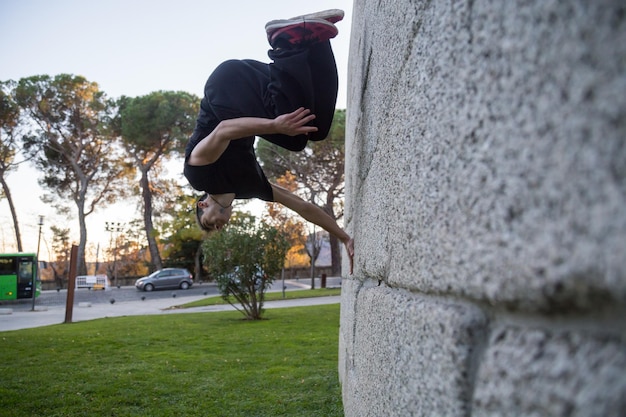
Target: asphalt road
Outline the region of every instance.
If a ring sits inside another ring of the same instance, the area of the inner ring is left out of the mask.
[[[176,306],[201,299],[219,293],[216,284],[195,284],[190,290],[168,290],[147,292],[141,292],[132,287],[111,288],[105,291],[91,291],[84,289],[76,290],[73,305],[69,310],[66,306],[67,291],[45,291],[35,301],[35,309],[32,309],[32,300],[23,300],[3,301],[0,305],[0,332],[97,319],[109,317],[166,314],[176,314],[233,310],[230,304],[181,309]],[[340,303],[340,296],[288,299],[266,302],[264,308],[280,308],[307,305],[315,305]],[[310,279],[285,281],[286,291],[310,289]],[[341,287],[341,277],[327,279],[327,287]],[[269,291],[282,291],[282,281],[277,281]],[[315,286],[319,288],[319,278]]]
[[[168,290],[158,290],[150,292],[138,291],[134,286],[120,287],[112,287],[106,290],[76,289],[74,295],[74,305],[81,303],[88,303],[95,304],[139,301],[160,300],[176,298],[181,304],[185,303],[185,298],[196,298],[202,296],[212,296],[220,294],[215,283],[197,283],[187,290],[176,289]],[[44,291],[35,301],[35,307],[62,307],[66,306],[67,290],[53,291]],[[23,311],[32,309],[32,299],[0,301],[0,308],[10,308],[16,311]],[[309,289],[311,282],[310,277],[297,280],[285,280],[285,291],[303,289]],[[341,277],[328,277],[327,282],[327,287],[339,287],[341,283]],[[268,291],[282,291],[282,280],[276,280]],[[316,279],[316,288],[320,288],[320,280]]]

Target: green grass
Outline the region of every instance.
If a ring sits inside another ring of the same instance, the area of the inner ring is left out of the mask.
[[[199,313],[111,318],[0,333],[0,347],[3,359],[0,368],[0,413],[4,416],[229,416],[299,416],[343,416],[337,370],[339,304],[330,305],[267,310],[262,321],[245,321],[239,312]]]
[[[286,291],[284,298],[282,291],[276,292],[269,292],[265,293],[265,301],[271,301],[287,299],[292,299],[307,298],[329,296],[337,296],[341,294],[341,288],[323,288],[325,289],[303,290],[296,290]],[[174,307],[177,308],[185,308],[200,307],[223,304],[229,304],[220,296],[214,296]],[[236,304],[237,302],[233,299]]]

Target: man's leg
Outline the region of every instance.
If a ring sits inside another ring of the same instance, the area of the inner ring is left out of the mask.
[[[272,50],[269,54],[275,63],[269,65],[270,75],[270,82],[267,89],[266,106],[272,110],[276,116],[293,111],[299,107],[309,108],[317,117],[310,124],[318,127],[318,131],[312,133],[305,137],[292,138],[263,136],[274,143],[291,150],[299,150],[306,145],[306,140],[322,140],[327,137],[334,116],[338,87],[338,78],[335,60],[329,41],[314,43],[305,49],[295,50]],[[290,145],[298,141],[298,145]]]
[[[325,139],[328,135],[334,115],[338,91],[338,77],[335,59],[331,47],[330,42],[326,41],[311,46],[309,56],[309,65],[312,83],[314,101],[313,110],[316,116],[315,124],[318,128],[318,132],[314,132],[309,135],[309,140],[317,141]]]
[[[300,107],[308,108],[316,115],[316,119],[310,123],[320,129],[311,135],[301,135],[293,137],[282,135],[266,135],[265,138],[274,144],[293,151],[298,151],[304,149],[309,139],[322,140],[327,136],[334,113],[337,91],[337,73],[335,61],[328,39],[309,41],[299,46],[290,44],[285,47],[278,47],[269,51],[269,55],[274,62],[268,65],[254,60],[231,60],[220,65],[210,77],[204,92],[219,120],[241,117],[257,117],[274,118],[282,114],[289,113]]]
[[[272,70],[269,65],[253,60],[229,60],[219,65],[209,78],[205,87],[205,96],[213,114],[220,120],[224,120],[242,117],[274,118],[279,115],[291,112],[302,106],[306,98],[301,84],[287,73],[278,71],[272,75]],[[305,148],[309,138],[305,135],[292,137],[284,135],[268,135],[267,139],[280,146],[293,151],[299,151]],[[295,56],[295,60],[306,60],[306,57],[300,58]],[[307,105],[312,107],[312,100]]]
[[[273,117],[292,112],[300,107],[308,108],[315,114],[312,79],[308,62],[308,49],[275,49],[269,51],[269,56],[275,61],[268,66],[270,80],[267,86],[264,103],[268,113]],[[286,149],[294,151],[300,151],[305,148],[309,138],[307,135],[292,136],[280,135],[263,135],[263,138]],[[310,124],[316,126],[315,119]]]

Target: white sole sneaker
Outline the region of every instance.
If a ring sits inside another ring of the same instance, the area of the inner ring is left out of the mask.
[[[305,43],[312,43],[325,41],[335,37],[338,33],[336,26],[332,23],[324,19],[304,18],[297,18],[295,19],[277,20],[270,22],[266,25],[266,31],[269,43],[274,47],[276,39],[279,38],[293,45]]]
[[[323,11],[297,16],[290,19],[294,19],[303,18],[308,19],[310,18],[315,19],[321,19],[326,20],[334,24],[340,21],[344,18],[344,11],[340,9],[329,9]]]
[[[283,19],[273,20],[267,23],[265,27],[266,32],[271,32],[284,25],[286,21],[293,22],[300,20],[304,20],[317,19],[325,20],[333,24],[340,21],[344,18],[344,11],[340,9],[330,9],[322,11],[303,15],[294,17],[287,19]]]

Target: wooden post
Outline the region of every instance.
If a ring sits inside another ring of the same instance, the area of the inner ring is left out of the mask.
[[[74,302],[75,284],[77,272],[77,262],[78,246],[72,245],[71,251],[70,262],[70,267],[68,279],[68,289],[67,293],[66,306],[65,323],[71,323],[72,321],[73,308]]]

